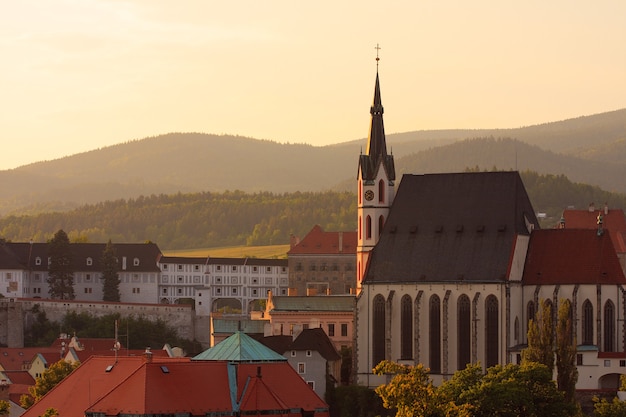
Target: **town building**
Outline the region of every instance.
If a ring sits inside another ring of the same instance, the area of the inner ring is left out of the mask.
[[[292,242],[288,255],[289,279],[289,295],[302,296],[340,294],[354,294],[356,286],[356,232],[326,232],[317,224],[300,242]]]

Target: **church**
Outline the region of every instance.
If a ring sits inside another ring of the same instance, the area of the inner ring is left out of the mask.
[[[357,292],[355,328],[356,349],[354,353],[356,382],[372,388],[387,382],[387,377],[372,375],[372,369],[383,359],[410,365],[421,363],[428,367],[434,382],[439,384],[470,363],[480,363],[485,368],[498,364],[520,363],[522,350],[527,344],[528,321],[533,318],[542,300],[549,302],[555,323],[559,304],[565,299],[571,300],[579,376],[577,389],[617,389],[619,374],[626,373],[625,333],[626,279],[609,232],[603,229],[600,212],[597,229],[575,229],[563,227],[541,230],[534,210],[518,172],[476,172],[403,175],[397,187],[393,155],[388,153],[384,130],[380,83],[377,69],[367,151],[358,158]]]

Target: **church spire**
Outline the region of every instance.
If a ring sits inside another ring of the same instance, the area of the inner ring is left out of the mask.
[[[395,168],[392,154],[388,155],[387,150],[383,118],[384,108],[382,104],[378,67],[379,56],[377,51],[377,68],[373,103],[370,109],[371,121],[366,154],[361,156],[360,164],[361,176],[364,181],[370,181],[375,179],[382,164],[389,181],[395,181]],[[380,49],[377,45],[377,50]]]

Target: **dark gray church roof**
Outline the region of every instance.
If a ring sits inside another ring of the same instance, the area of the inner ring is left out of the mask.
[[[469,173],[410,175],[403,176],[379,241],[371,255],[363,283],[468,281],[481,282],[503,281],[507,278],[516,235],[528,235],[531,228],[540,228],[535,214],[518,172],[479,172]]]

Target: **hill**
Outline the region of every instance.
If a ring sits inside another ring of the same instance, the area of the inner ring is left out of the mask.
[[[103,201],[164,194],[196,192],[218,192],[239,190],[250,193],[267,191],[277,193],[303,191],[345,190],[345,184],[355,178],[358,155],[367,142],[363,139],[322,147],[300,144],[284,144],[245,137],[196,133],[173,133],[129,142],[55,160],[40,162],[0,172],[0,216],[9,213],[23,214],[65,210]],[[451,171],[459,171],[468,167],[497,168],[514,167],[558,175],[565,174],[573,180],[599,186],[611,191],[626,192],[626,180],[622,166],[626,164],[626,109],[534,126],[511,129],[455,130],[419,131],[387,135],[387,141],[399,165],[415,172],[439,172],[444,167]],[[516,150],[503,143],[486,153],[484,143],[470,141],[461,146],[457,142],[473,138],[511,138],[517,140]],[[532,146],[525,149],[519,142]]]

